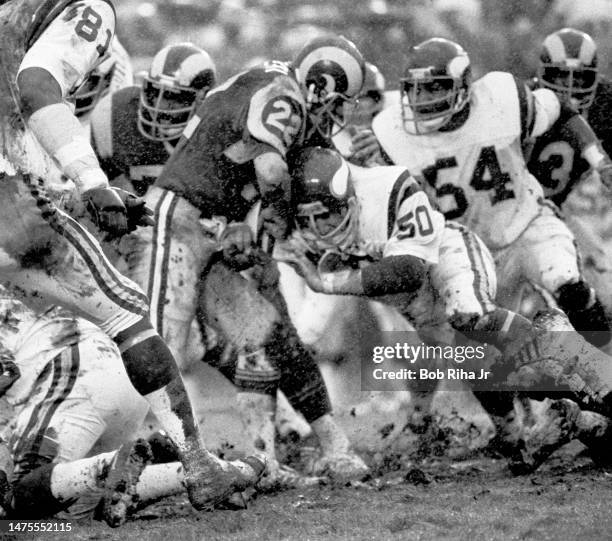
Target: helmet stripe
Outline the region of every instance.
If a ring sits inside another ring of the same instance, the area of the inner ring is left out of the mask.
[[[564,42],[558,34],[552,34],[545,39],[544,46],[550,58],[545,60],[552,63],[561,63],[567,58],[567,54]]]
[[[314,64],[320,61],[327,61],[332,60],[336,62],[340,62],[344,69],[349,70],[348,77],[348,87],[346,91],[347,96],[352,97],[356,95],[361,88],[363,77],[362,66],[359,60],[354,57],[350,52],[343,50],[336,46],[324,46],[317,48],[311,52],[306,54],[298,66],[301,78],[305,78],[308,72]]]

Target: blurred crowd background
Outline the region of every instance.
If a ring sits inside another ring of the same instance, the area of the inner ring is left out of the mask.
[[[403,65],[403,56],[410,46],[433,36],[450,38],[462,44],[470,54],[477,76],[494,69],[510,71],[521,77],[529,77],[534,71],[541,43],[547,34],[564,26],[572,26],[592,34],[600,50],[600,64],[605,74],[612,72],[612,0],[227,0],[115,0],[118,13],[118,35],[135,62],[135,69],[146,69],[151,56],[166,44],[188,40],[206,49],[216,61],[221,80],[262,59],[288,60],[312,36],[331,30],[342,34],[355,42],[367,59],[377,65],[386,78],[389,89],[396,87]]]

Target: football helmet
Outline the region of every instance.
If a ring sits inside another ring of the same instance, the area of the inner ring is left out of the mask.
[[[190,43],[182,43],[165,47],[155,55],[142,83],[138,116],[138,126],[141,133],[149,139],[156,141],[172,141],[178,139],[195,110],[208,91],[216,83],[216,67],[208,53]]]
[[[358,241],[358,207],[348,165],[337,151],[320,147],[308,147],[300,151],[291,161],[291,167],[293,182],[292,194],[294,202],[296,229],[313,252],[347,249]]]
[[[553,33],[545,38],[540,55],[540,61],[537,73],[537,79],[540,86],[553,90],[559,97],[560,101],[566,101],[581,111],[588,109],[593,101],[598,83],[597,48],[591,36],[583,32],[570,28],[564,28]]]
[[[315,132],[327,140],[345,126],[342,111],[344,103],[355,99],[361,90],[365,76],[365,61],[354,43],[342,36],[322,36],[310,40],[297,55],[293,63],[304,92],[310,125],[306,135],[306,140]]]
[[[465,107],[469,100],[471,81],[471,66],[469,56],[461,46],[449,40],[441,38],[432,38],[412,48],[409,52],[403,76],[400,80],[401,104],[403,126],[406,131],[413,134],[423,134],[437,131],[449,122],[451,118]]]
[[[116,36],[114,36],[110,46],[109,56],[105,59],[91,72],[83,83],[72,96],[75,103],[75,116],[80,117],[90,112],[101,98],[108,93],[133,84],[133,75],[130,58],[127,52]]]

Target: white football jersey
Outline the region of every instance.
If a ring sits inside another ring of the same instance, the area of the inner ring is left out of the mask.
[[[543,195],[541,186],[527,170],[521,147],[523,138],[548,129],[558,116],[558,103],[552,94],[534,96],[509,73],[491,72],[472,84],[469,116],[463,125],[452,131],[440,131],[419,135],[409,134],[403,127],[401,109],[397,101],[374,118],[373,129],[383,149],[394,163],[408,168],[412,174],[423,176],[429,195],[446,217],[463,223],[482,238],[486,245],[492,248],[501,248],[513,242],[540,212]]]
[[[353,255],[368,256],[375,260],[389,256],[412,255],[434,264],[438,262],[438,251],[444,226],[444,217],[432,207],[427,196],[418,183],[404,167],[392,166],[384,166],[365,168],[349,164],[357,200],[359,205],[359,248]]]

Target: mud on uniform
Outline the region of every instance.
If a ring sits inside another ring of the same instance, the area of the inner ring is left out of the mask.
[[[558,102],[551,92],[540,90],[532,93],[509,73],[492,72],[473,83],[469,115],[463,125],[453,130],[440,130],[432,134],[410,135],[403,128],[399,103],[384,110],[374,119],[374,131],[383,149],[393,162],[408,167],[413,174],[421,175],[427,183],[428,193],[448,218],[460,222],[480,237],[493,254],[497,265],[500,288],[498,297],[505,306],[510,303],[521,278],[525,278],[553,293],[563,285],[581,281],[581,273],[573,235],[544,200],[542,187],[526,168],[522,153],[521,145],[525,138],[539,135],[548,129],[559,116]]]
[[[103,434],[110,450],[122,444],[126,436],[139,428],[148,410],[147,402],[139,395],[129,381],[117,347],[110,338],[94,325],[61,309],[53,308],[39,316],[4,291],[0,291],[0,311],[3,323],[0,327],[0,341],[13,355],[21,376],[3,395],[15,412],[8,424],[2,428],[1,437],[8,442],[14,465],[13,481],[50,462],[67,462],[86,457]]]
[[[114,32],[114,12],[111,4],[103,0],[48,2],[21,0],[0,7],[0,20],[4,21],[0,58],[4,72],[1,77],[0,106],[4,126],[3,155],[0,162],[3,177],[0,183],[2,206],[0,230],[0,275],[7,286],[18,289],[28,303],[45,306],[54,303],[67,307],[98,325],[112,337],[148,314],[147,298],[135,284],[118,273],[103,255],[98,244],[86,230],[51,203],[45,194],[45,181],[60,173],[49,156],[42,149],[31,132],[19,121],[14,82],[18,71],[30,67],[41,67],[51,73],[60,85],[64,96],[68,97],[81,83],[95,64],[101,60]]]

